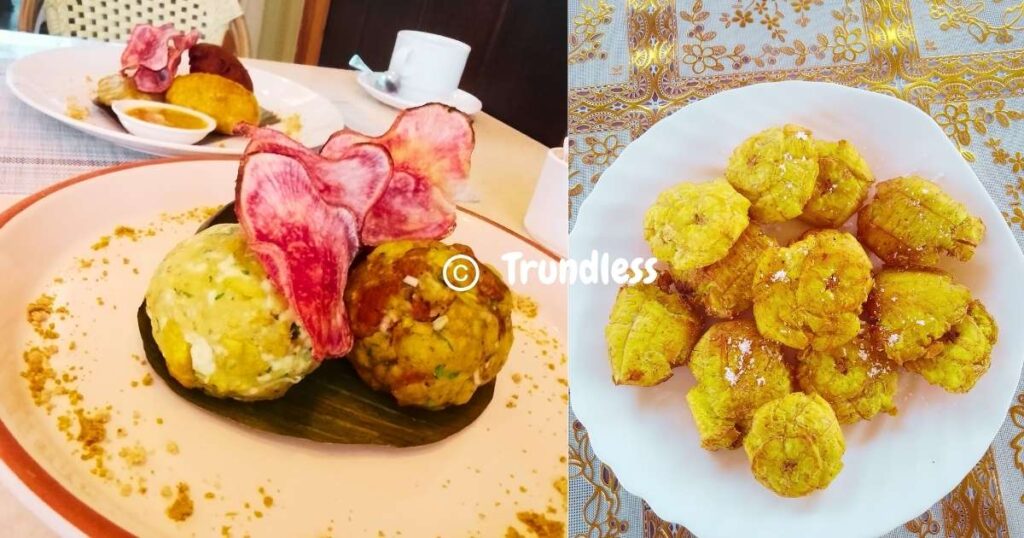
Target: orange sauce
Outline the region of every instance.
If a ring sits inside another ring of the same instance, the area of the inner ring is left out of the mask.
[[[126,112],[129,116],[147,122],[174,128],[187,129],[202,129],[207,126],[206,122],[201,118],[189,113],[177,110],[158,107],[138,107],[127,110]]]

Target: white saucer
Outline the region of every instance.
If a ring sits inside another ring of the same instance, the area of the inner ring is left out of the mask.
[[[363,72],[358,75],[357,82],[365,91],[379,101],[389,106],[402,110],[422,105],[426,103],[405,99],[396,94],[383,91],[374,86],[370,79],[377,74]],[[454,94],[447,99],[437,101],[456,108],[467,115],[474,115],[482,110],[482,103],[477,97],[458,88]]]

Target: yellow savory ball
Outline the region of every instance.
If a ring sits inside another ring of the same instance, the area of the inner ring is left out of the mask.
[[[864,201],[874,178],[866,162],[852,145],[843,139],[838,142],[816,141],[815,145],[819,166],[819,175],[812,195],[799,218],[814,226],[836,228],[841,226],[854,214]]]
[[[753,474],[760,483],[777,494],[786,497],[799,497],[827,487],[843,468],[842,458],[845,451],[845,442],[836,416],[829,404],[819,396],[796,392],[762,405],[755,413],[750,431],[744,441],[744,448],[750,461]]]
[[[840,423],[851,423],[861,420],[869,420],[879,413],[896,414],[897,409],[894,400],[898,382],[897,367],[874,346],[867,335],[859,335],[856,339],[838,348],[826,351],[806,350],[800,355],[797,367],[797,379],[800,389],[809,394],[819,394],[830,404]]]
[[[752,202],[751,215],[754,220],[767,223],[785,221],[799,216],[814,192],[819,170],[818,161],[810,130],[796,125],[786,125],[767,129],[747,139],[735,149],[728,162],[725,177],[733,187]]]
[[[236,126],[242,122],[255,126],[259,124],[260,116],[260,109],[254,94],[238,83],[218,75],[206,73],[192,73],[175,77],[166,94],[166,102],[206,113],[217,121],[216,131],[223,134],[232,135]]]
[[[917,176],[907,176],[878,183],[874,199],[860,210],[858,217],[858,235],[867,247],[886,263],[903,266],[936,266],[944,254],[963,261],[969,260],[985,235],[985,225],[980,219],[970,214],[965,206],[951,197],[932,182]]]
[[[310,340],[285,300],[268,279],[261,265],[248,248],[238,224],[223,224],[211,227],[184,241],[171,250],[156,270],[146,294],[146,309],[153,326],[153,336],[166,362],[170,374],[184,386],[199,389],[215,397],[248,400],[277,398],[319,365],[312,357]]]
[[[765,251],[778,246],[777,240],[764,233],[759,225],[751,224],[740,236],[724,258],[706,267],[684,272],[678,275],[680,283],[704,309],[707,315],[720,318],[732,318],[751,307],[753,299],[752,281],[758,260]]]
[[[737,447],[748,429],[753,412],[764,403],[789,393],[792,389],[791,373],[785,363],[779,345],[762,337],[750,320],[720,322],[711,326],[698,342],[691,354],[690,367],[697,383],[687,394],[687,400],[695,421],[703,449],[715,450]]]
[[[356,342],[348,357],[361,378],[375,390],[390,392],[400,405],[439,409],[468,402],[478,387],[493,381],[507,361],[513,340],[511,291],[493,269],[479,262],[479,280],[471,290],[456,292],[444,283],[442,273],[446,261],[456,255],[474,256],[470,248],[460,244],[448,245],[435,241],[396,241],[381,244],[352,269],[344,297]]]
[[[828,349],[840,346],[854,338],[860,330],[861,323],[859,317],[872,286],[871,263],[865,251],[851,234],[834,230],[823,230],[806,234],[803,238],[787,247],[768,250],[760,259],[754,278],[754,314],[758,329],[767,337],[795,349]]]
[[[623,286],[616,297],[605,332],[613,381],[617,384],[648,386],[656,385],[672,377],[672,368],[685,364],[695,343],[700,335],[701,319],[693,307],[677,293],[661,289],[657,283],[641,284]]]
[[[665,262],[675,271],[679,272],[706,266],[723,258],[749,223],[748,210],[750,203],[722,179],[703,183],[681,183],[661,193],[653,205],[647,210],[644,220],[644,236],[650,246],[655,257]]]
[[[936,355],[925,357],[903,364],[909,370],[921,374],[929,383],[940,386],[949,392],[958,393],[967,392],[972,389],[980,377],[987,372],[991,363],[991,351],[998,337],[998,329],[995,321],[979,301],[973,301],[968,308],[967,315],[949,331],[944,338],[948,341]]]
[[[965,287],[955,283],[949,275],[937,270],[885,269],[876,275],[874,288],[868,301],[866,311],[875,344],[883,350],[889,359],[901,365],[923,358],[938,356],[950,342],[946,335],[952,335],[950,330],[966,316],[971,299],[969,290]]]

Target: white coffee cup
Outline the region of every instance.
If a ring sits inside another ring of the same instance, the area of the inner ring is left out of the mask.
[[[568,257],[568,213],[569,209],[568,190],[568,182],[567,147],[549,149],[524,219],[524,226],[531,236],[560,256]]]
[[[451,97],[457,89],[471,48],[465,43],[440,35],[410,30],[403,30],[398,33],[389,67],[389,71],[398,75],[399,81],[398,95],[405,99],[418,102],[443,101]]]

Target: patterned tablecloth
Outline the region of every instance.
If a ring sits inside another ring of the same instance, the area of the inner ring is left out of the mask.
[[[717,92],[757,82],[796,79],[829,81],[888,94],[909,101],[931,115],[957,145],[1002,211],[1020,243],[1024,236],[1024,0],[569,0],[570,160],[571,220],[604,171],[631,140],[682,106]],[[1024,536],[1024,389],[1018,386],[1018,394],[993,445],[962,483],[926,512],[886,536]],[[584,426],[570,417],[570,537],[690,537],[686,529],[661,521],[645,503],[620,487],[612,470],[595,458]]]

